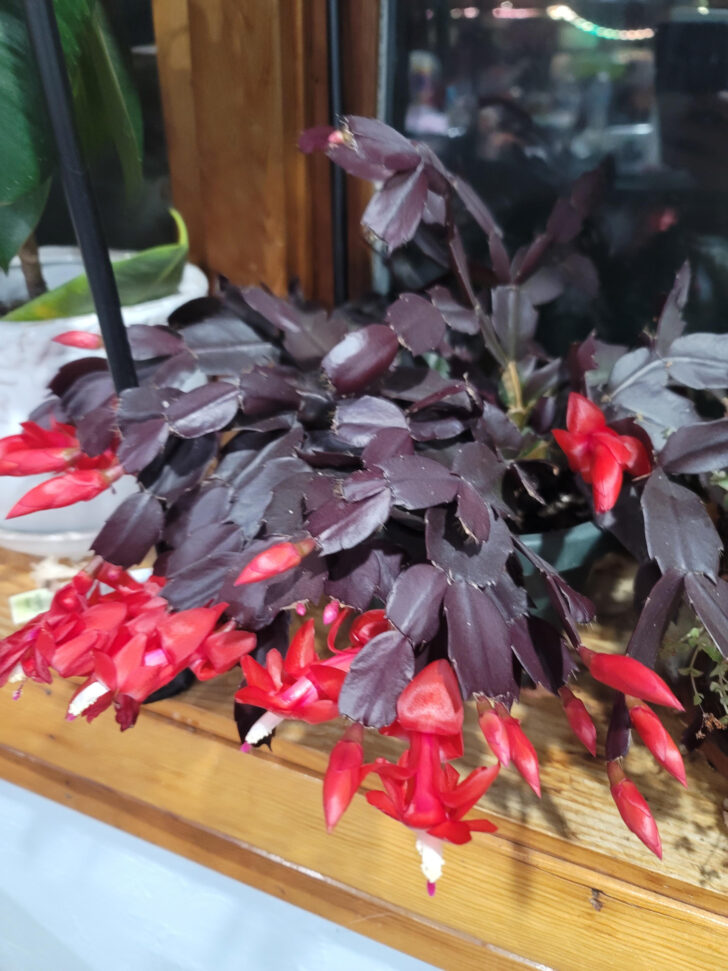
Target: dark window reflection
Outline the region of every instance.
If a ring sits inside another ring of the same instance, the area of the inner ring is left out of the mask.
[[[549,311],[551,333],[544,338],[556,346],[595,327],[613,339],[632,339],[653,317],[681,262],[688,256],[694,265],[695,281],[691,305],[692,325],[721,330],[728,306],[728,11],[707,6],[683,7],[667,2],[625,2],[621,0],[573,0],[568,4],[533,0],[471,5],[423,0],[399,0],[396,39],[399,76],[395,84],[395,126],[430,143],[447,164],[472,182],[495,212],[512,250],[541,228],[555,196],[582,172],[604,162],[608,173],[608,195],[582,247],[597,265],[602,286],[597,297],[571,294]]]
[[[107,240],[111,247],[122,249],[141,249],[176,239],[176,230],[168,209],[172,204],[153,27],[151,0],[103,0],[104,7],[141,102],[143,126],[143,182],[139,191],[131,198],[126,192],[118,158],[111,145],[90,162],[90,174]],[[53,244],[75,244],[75,238],[59,180],[55,178],[47,206],[37,231],[39,242]]]

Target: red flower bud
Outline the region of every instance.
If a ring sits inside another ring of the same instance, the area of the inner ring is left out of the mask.
[[[74,462],[82,453],[79,448],[68,448],[57,447],[53,448],[33,448],[21,449],[11,452],[0,460],[0,475],[15,476],[20,476],[63,471],[71,467]]]
[[[323,800],[326,825],[329,832],[333,829],[349,805],[361,782],[363,774],[363,750],[362,746],[363,732],[362,725],[352,723],[332,750],[323,782]]]
[[[592,756],[596,756],[596,746],[597,732],[593,721],[583,702],[574,695],[565,685],[558,691],[563,704],[565,714],[572,730],[576,736],[585,746]]]
[[[6,518],[10,519],[42,510],[60,508],[82,501],[88,501],[107,489],[111,484],[123,474],[123,468],[119,464],[105,471],[97,469],[74,470],[46,481],[33,488],[20,499],[7,514]]]
[[[532,744],[521,728],[519,720],[508,714],[504,707],[499,705],[498,710],[507,732],[510,754],[513,762],[520,773],[538,797],[540,798],[541,792],[538,757]],[[503,708],[503,713],[499,710]]]
[[[680,711],[684,710],[682,705],[661,677],[651,669],[634,658],[624,655],[615,655],[595,652],[581,645],[579,649],[579,654],[595,680],[624,693],[653,703],[671,707]]]
[[[687,787],[685,768],[682,757],[675,743],[654,711],[645,704],[631,706],[629,712],[632,723],[637,732],[656,760],[660,764],[684,786]]]
[[[606,764],[611,787],[610,791],[620,814],[627,828],[637,836],[658,858],[662,860],[662,850],[660,836],[653,817],[645,800],[634,783],[626,777],[618,763],[613,761]]]
[[[298,565],[315,547],[314,539],[306,539],[297,543],[285,542],[277,544],[255,556],[244,568],[236,580],[234,585],[240,585],[258,582],[271,578],[288,571]]]
[[[77,330],[72,330],[63,333],[52,338],[53,341],[62,345],[87,350],[96,350],[103,347],[103,341],[100,334]]]
[[[511,757],[508,735],[505,724],[493,708],[486,702],[478,701],[478,719],[481,730],[488,745],[502,766],[506,767],[510,763]]]

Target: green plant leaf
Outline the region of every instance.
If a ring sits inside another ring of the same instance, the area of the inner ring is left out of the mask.
[[[6,273],[10,262],[24,242],[35,228],[45,206],[50,186],[50,179],[40,184],[35,190],[8,203],[0,204],[0,268]]]
[[[127,194],[137,192],[142,182],[142,116],[139,100],[123,61],[119,48],[110,30],[104,10],[96,3],[83,35],[83,43],[74,91],[77,123],[86,153],[91,157],[107,145],[113,144],[121,163]]]
[[[26,26],[23,0],[2,0],[0,7],[0,207],[15,206],[6,210],[0,224],[0,252],[5,263],[33,230],[42,212],[39,201],[56,166],[56,153],[36,65]],[[141,118],[137,99],[97,0],[53,0],[74,101],[75,113],[82,131],[93,129],[98,142],[113,143],[119,153],[127,184],[133,186],[140,176],[141,140]],[[11,239],[18,243],[11,253]]]
[[[177,226],[178,238],[176,243],[157,246],[140,252],[112,264],[122,305],[128,306],[165,296],[177,290],[188,254],[188,237],[186,228],[181,216],[176,210],[170,210]],[[94,312],[94,306],[86,274],[81,275],[13,310],[1,319],[8,321],[34,321],[74,316]]]

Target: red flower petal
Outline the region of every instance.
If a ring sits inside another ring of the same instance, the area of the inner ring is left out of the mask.
[[[606,428],[593,434],[592,441],[604,446],[612,455],[615,460],[622,466],[626,466],[632,454],[631,449],[626,445],[622,436],[610,428]]]
[[[395,819],[400,820],[400,816],[394,804],[388,795],[384,792],[380,790],[366,792],[365,796],[369,804]]]
[[[467,823],[453,820],[448,820],[426,829],[429,834],[457,845],[465,844],[471,840],[471,833],[470,828]]]
[[[609,511],[617,501],[621,488],[623,475],[622,468],[609,449],[602,442],[597,442],[594,447],[593,458],[591,470],[593,498],[596,513],[603,513]]]
[[[598,406],[579,393],[571,392],[568,399],[567,408],[567,427],[570,432],[579,435],[589,434],[606,426],[605,416]]]
[[[430,663],[412,680],[399,697],[397,704],[397,715],[399,723],[405,731],[449,736],[461,733],[463,722],[463,705],[461,693],[453,669],[448,661],[441,659]]]
[[[497,831],[497,826],[487,819],[484,818],[480,819],[470,820],[464,821],[471,831],[476,831],[488,833],[493,833]]]
[[[554,429],[552,433],[558,445],[566,455],[570,467],[573,471],[587,477],[590,473],[592,446],[588,436],[574,434],[563,429]]]
[[[260,664],[252,657],[247,656],[242,658],[241,665],[246,682],[248,686],[253,687],[267,694],[275,691],[276,687],[267,669]],[[236,697],[237,700],[244,700],[238,698],[240,691]]]
[[[314,620],[308,619],[298,630],[291,641],[284,662],[284,669],[287,674],[295,678],[306,672],[309,667],[316,661]]]
[[[480,767],[474,770],[451,792],[441,793],[440,797],[443,804],[449,808],[454,809],[453,818],[460,819],[485,793],[498,775],[500,768],[500,764],[487,767]]]
[[[342,686],[347,674],[346,670],[321,663],[321,664],[312,665],[308,671],[306,676],[314,685],[320,695],[330,700],[337,702]]]
[[[157,628],[161,646],[173,664],[180,664],[187,660],[213,630],[226,606],[225,604],[219,604],[213,607],[198,607],[165,616],[159,623]]]
[[[621,440],[629,451],[629,456],[625,465],[627,470],[633,475],[638,477],[649,474],[652,469],[652,462],[649,454],[643,443],[637,438],[630,436],[621,436]]]

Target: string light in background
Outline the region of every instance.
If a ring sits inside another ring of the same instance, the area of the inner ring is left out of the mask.
[[[547,7],[546,12],[549,18],[553,20],[562,20],[582,31],[604,39],[627,41],[642,41],[654,38],[655,32],[652,28],[643,28],[628,30],[620,30],[599,25],[582,17],[569,6],[562,4]]]

